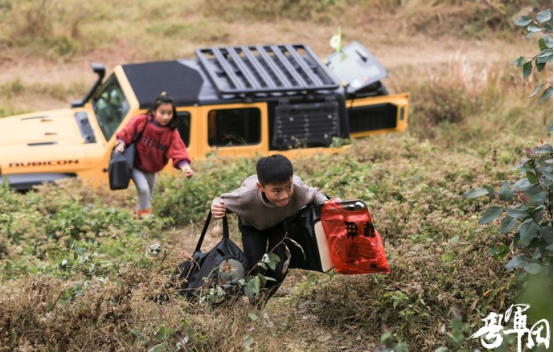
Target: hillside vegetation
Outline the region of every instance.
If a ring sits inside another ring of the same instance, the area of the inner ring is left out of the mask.
[[[527,41],[512,22],[532,7],[545,8],[553,4],[539,1],[390,0],[246,1],[231,0],[147,1],[0,0],[0,117],[41,109],[67,107],[70,101],[83,95],[94,80],[89,68],[90,62],[104,62],[108,70],[116,64],[192,56],[195,48],[218,45],[304,42],[323,58],[332,51],[327,42],[340,24],[344,42],[359,41],[390,71],[385,82],[391,92],[410,92],[409,128],[407,133],[381,135],[353,141],[351,148],[340,154],[294,160],[295,171],[305,182],[342,199],[365,199],[376,227],[384,238],[391,275],[340,275],[293,270],[277,294],[263,311],[253,310],[244,301],[218,306],[188,302],[165,287],[174,267],[192,253],[213,196],[235,189],[245,177],[255,172],[254,159],[223,160],[211,157],[195,164],[196,176],[190,180],[164,175],[159,179],[153,203],[155,217],[137,222],[132,216],[136,191],[111,192],[105,188],[95,191],[72,179],[22,194],[0,188],[0,351],[264,351],[485,350],[477,339],[466,339],[484,325],[482,320],[491,312],[503,313],[510,305],[519,303],[525,291],[514,272],[503,267],[516,254],[511,235],[498,233],[499,220],[486,225],[478,224],[482,214],[491,204],[488,198],[468,199],[462,195],[470,189],[520,179],[513,169],[528,148],[553,139],[546,127],[552,123],[552,100],[540,104],[528,97],[542,77],[535,71],[526,81],[511,63],[516,57],[536,52],[536,42]],[[236,219],[231,217],[232,238],[240,243]],[[511,248],[502,260],[493,250],[503,245]],[[515,340],[506,338],[503,350],[516,350]],[[552,299],[552,287],[540,287],[541,296]],[[218,241],[215,229],[205,248]],[[545,74],[552,80],[551,64]],[[553,310],[548,300],[544,310]]]

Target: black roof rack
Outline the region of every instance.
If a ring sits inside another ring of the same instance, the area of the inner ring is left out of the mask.
[[[283,44],[279,45],[263,45],[208,48],[197,49],[196,54],[202,68],[220,95],[243,95],[280,92],[305,91],[336,90],[340,85],[330,75],[328,70],[308,47],[302,44]]]

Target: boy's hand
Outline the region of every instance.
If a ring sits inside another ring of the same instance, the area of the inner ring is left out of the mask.
[[[194,175],[194,172],[190,166],[190,165],[186,164],[188,165],[183,166],[181,169],[185,176],[185,177],[190,178]]]
[[[334,201],[336,203],[343,201],[339,198],[337,197],[334,198],[332,198],[326,201],[326,202],[329,201]]]
[[[212,205],[212,209],[211,209],[213,217],[216,219],[222,218],[225,216],[226,210],[226,206],[225,206],[223,201],[219,201],[221,202],[218,204],[217,203]]]

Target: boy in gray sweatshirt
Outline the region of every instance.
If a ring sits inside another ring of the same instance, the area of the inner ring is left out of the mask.
[[[227,212],[235,213],[239,218],[239,228],[241,232],[244,253],[252,269],[251,275],[261,273],[276,280],[266,282],[266,299],[270,298],[277,290],[287,275],[287,269],[282,267],[286,259],[285,245],[281,243],[286,235],[283,222],[287,218],[295,214],[304,206],[313,202],[317,205],[323,204],[329,199],[315,188],[307,186],[299,177],[294,175],[291,162],[284,155],[277,154],[262,158],[256,164],[256,174],[249,177],[242,183],[241,187],[230,193],[225,193],[213,200],[211,209],[214,218],[223,218]],[[267,271],[257,265],[264,255],[270,252],[279,256],[280,261],[275,270],[268,269]]]

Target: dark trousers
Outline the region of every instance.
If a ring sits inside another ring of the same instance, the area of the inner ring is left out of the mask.
[[[265,276],[275,279],[275,281],[267,280],[265,286],[265,293],[266,299],[269,299],[277,290],[286,277],[288,270],[283,271],[283,266],[286,260],[287,260],[285,246],[282,242],[286,234],[283,224],[280,224],[271,228],[263,230],[259,230],[253,227],[244,225],[239,218],[239,229],[242,235],[243,251],[251,267],[250,275],[255,275],[260,273]],[[274,271],[269,268],[266,270],[256,264],[263,259],[264,254],[271,252],[281,258]]]

